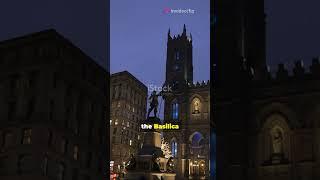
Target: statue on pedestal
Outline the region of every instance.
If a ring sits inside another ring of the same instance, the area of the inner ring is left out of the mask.
[[[278,129],[276,129],[273,134],[272,141],[273,149],[273,153],[276,154],[282,154],[283,152],[283,139],[281,131]]]
[[[151,111],[153,110],[154,112],[154,117],[157,117],[158,107],[158,96],[162,96],[162,92],[161,91],[158,95],[156,91],[153,91],[150,96],[149,98],[150,102],[150,108],[148,110],[147,118],[151,117],[150,116]]]

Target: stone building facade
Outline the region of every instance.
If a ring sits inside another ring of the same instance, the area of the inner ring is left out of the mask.
[[[53,29],[40,32],[1,42],[0,47],[0,137],[0,180],[40,180],[55,179],[59,180],[94,179],[101,179],[106,178],[106,163],[108,150],[105,145],[108,143],[107,132],[106,115],[108,90],[107,85],[107,72],[79,49]]]
[[[138,150],[141,148],[143,140],[143,134],[140,130],[140,124],[144,121],[146,117],[147,99],[147,94],[148,90],[146,86],[130,73],[126,71],[111,74],[111,89],[110,93],[111,107],[110,130],[110,140],[111,144],[110,149],[111,154],[112,168],[114,172],[120,172],[123,167],[123,163],[128,161],[131,154],[136,155]]]
[[[171,150],[175,163],[175,171],[177,174],[177,179],[209,179],[209,166],[210,152],[209,148],[210,128],[210,82],[201,82],[193,83],[193,67],[192,44],[192,36],[187,36],[187,31],[185,25],[182,34],[172,37],[169,30],[168,34],[166,72],[166,80],[164,85],[172,87],[172,91],[165,92],[164,118],[164,122],[171,123],[180,123],[180,130],[163,131],[163,134],[166,141],[170,144]]]
[[[216,1],[214,12],[216,19],[213,25],[212,33],[216,38],[214,45],[213,60],[214,64],[213,71],[214,88],[213,97],[213,117],[217,139],[217,154],[216,179],[229,180],[290,180],[319,179],[319,141],[319,101],[320,89],[319,84],[320,76],[320,63],[318,58],[313,59],[310,69],[303,66],[303,61],[296,61],[291,73],[283,64],[279,64],[275,76],[271,74],[266,62],[265,51],[265,26],[264,1],[253,1],[249,0],[235,1]]]

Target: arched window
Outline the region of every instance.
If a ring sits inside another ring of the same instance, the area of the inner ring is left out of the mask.
[[[172,106],[171,110],[172,108],[172,119],[174,120],[178,120],[179,118],[179,105],[177,101],[175,101],[177,100],[173,101]]]
[[[192,147],[199,147],[203,145],[204,143],[204,138],[202,134],[198,132],[194,132],[190,137],[189,139],[191,143]]]
[[[175,139],[174,138],[171,142],[171,152],[173,157],[177,157],[177,150],[178,146],[177,148],[178,145]]]

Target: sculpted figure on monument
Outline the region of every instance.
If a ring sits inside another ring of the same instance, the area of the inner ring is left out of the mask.
[[[162,92],[161,91],[158,95],[156,91],[153,91],[150,96],[149,98],[150,104],[150,109],[149,107],[147,116],[149,119],[151,111],[153,110],[154,112],[154,117],[157,117],[158,107],[158,96],[162,96]]]
[[[273,153],[276,154],[282,154],[283,152],[283,138],[282,133],[279,129],[275,129],[272,134],[272,139]]]

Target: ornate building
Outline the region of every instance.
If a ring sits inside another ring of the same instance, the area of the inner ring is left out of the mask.
[[[147,96],[147,87],[141,82],[131,74],[127,71],[123,71],[111,75],[111,89],[110,93],[111,107],[110,132],[110,140],[111,144],[110,149],[111,154],[112,168],[113,172],[120,172],[123,167],[123,163],[128,161],[131,154],[136,155],[137,151],[141,148],[141,144],[143,141],[143,135],[140,131],[140,123],[144,121],[146,116]]]
[[[244,0],[240,1],[222,0],[215,2],[214,15],[216,19],[213,29],[214,43],[213,59],[214,63],[213,73],[214,87],[213,102],[215,129],[217,136],[217,173],[217,179],[226,180],[288,180],[319,179],[320,147],[319,125],[320,71],[320,63],[318,58],[313,59],[309,72],[303,65],[302,61],[298,61],[290,74],[283,64],[279,64],[275,77],[270,73],[265,60],[265,26],[264,1]]]
[[[170,143],[173,156],[175,160],[175,171],[177,174],[177,179],[209,179],[209,158],[210,116],[210,97],[209,95],[210,85],[209,81],[193,84],[193,69],[192,46],[192,36],[187,36],[186,27],[184,26],[182,34],[177,36],[171,37],[169,29],[168,35],[167,50],[166,73],[166,77],[165,86],[168,86],[172,87],[172,91],[165,93],[164,121],[168,123],[180,123],[180,130],[173,131],[165,131],[164,136],[165,140]]]
[[[49,30],[1,42],[0,47],[0,147],[0,180],[40,180],[55,179],[59,180],[76,179],[105,179],[107,155],[106,143],[108,144],[106,119],[107,97],[108,93],[107,82],[108,75],[105,69],[98,65],[78,48],[54,30]]]

